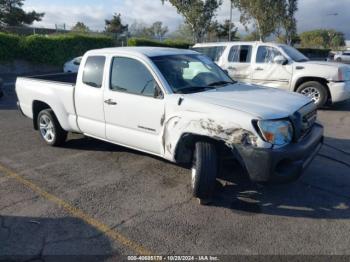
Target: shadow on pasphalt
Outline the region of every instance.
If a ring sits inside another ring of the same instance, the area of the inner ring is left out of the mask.
[[[334,105],[327,106],[324,108],[321,109],[324,111],[333,111],[337,112],[338,111],[350,111],[350,100],[346,100],[346,101],[341,102],[333,104]]]
[[[247,179],[247,175],[243,169],[233,163],[226,163],[220,179],[225,182],[221,183],[217,183],[217,190],[214,201],[211,205],[230,209],[235,212],[247,215],[262,214],[291,217],[304,217],[318,219],[350,219],[350,154],[348,150],[350,147],[350,140],[326,138],[326,142],[319,154],[297,182],[289,184],[268,186],[253,184]],[[233,175],[232,170],[236,170]]]
[[[0,216],[0,261],[80,261],[99,261],[105,261],[112,257],[118,258],[119,254],[112,250],[112,246],[109,239],[100,231],[77,218],[69,217],[58,218],[26,217]]]
[[[229,209],[233,211],[248,215],[263,214],[292,217],[305,217],[319,219],[345,219],[350,218],[350,176],[346,176],[350,171],[350,166],[343,165],[350,159],[349,153],[350,151],[350,140],[330,138],[325,138],[325,144],[320,153],[298,181],[289,184],[268,186],[254,184],[249,181],[243,169],[237,164],[231,161],[225,164],[223,170],[222,174],[218,179],[224,183],[217,183],[217,188],[214,199],[210,205]],[[163,159],[122,147],[89,138],[78,138],[76,139],[70,139],[65,146],[67,148],[82,150],[108,152],[123,152],[152,158],[162,162],[166,165],[172,165]],[[328,155],[331,159],[323,158]]]

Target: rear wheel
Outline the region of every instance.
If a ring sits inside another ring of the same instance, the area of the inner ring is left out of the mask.
[[[38,123],[39,130],[41,138],[43,139],[45,143],[51,146],[59,146],[63,144],[66,140],[67,136],[68,133],[64,130],[63,130],[58,121],[55,115],[51,109],[47,109],[40,112],[37,119]]]
[[[214,144],[207,142],[196,142],[193,159],[192,174],[192,188],[193,196],[199,198],[201,201],[201,203],[206,203],[206,201],[211,199],[215,190],[215,187],[218,170],[218,162],[216,149]]]
[[[303,83],[297,90],[297,92],[302,94],[312,99],[317,106],[318,108],[323,107],[326,103],[328,99],[328,94],[327,89],[322,83],[315,81],[308,81],[310,82]]]

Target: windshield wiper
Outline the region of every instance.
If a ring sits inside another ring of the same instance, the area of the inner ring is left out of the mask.
[[[210,87],[221,86],[225,86],[230,84],[234,84],[236,82],[231,81],[233,82],[227,81],[216,81],[218,82],[214,82],[208,85]]]
[[[199,92],[208,91],[206,90],[210,89],[208,90],[215,89],[214,87],[206,86],[187,86],[189,87],[185,87],[177,90],[176,91],[175,93],[184,94],[194,93]]]

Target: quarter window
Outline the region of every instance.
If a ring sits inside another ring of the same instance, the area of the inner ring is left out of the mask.
[[[264,46],[260,46],[258,49],[256,61],[258,63],[267,63],[271,64],[274,63],[274,58],[282,55],[276,48],[272,47]]]
[[[229,62],[240,63],[249,63],[251,62],[252,50],[252,46],[250,45],[241,45],[243,46],[236,45],[231,48],[229,56]]]
[[[83,79],[83,83],[89,86],[97,88],[101,88],[103,79],[103,75],[105,63],[105,57],[101,56],[90,56],[92,57],[88,57],[84,68]]]
[[[215,46],[211,47],[200,47],[194,48],[192,49],[207,56],[213,60],[214,62],[218,62],[220,59],[223,53],[226,48],[225,46]]]
[[[112,91],[116,91],[152,97],[154,97],[157,89],[157,85],[152,75],[149,71],[145,66],[145,65],[138,61],[130,58],[117,57],[113,59],[111,77],[110,84],[110,88]]]

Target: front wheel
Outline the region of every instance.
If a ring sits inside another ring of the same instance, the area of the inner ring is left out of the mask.
[[[207,142],[196,142],[193,159],[192,174],[192,188],[193,196],[202,200],[210,200],[214,192],[218,170],[218,162],[216,148],[214,144]]]
[[[37,120],[41,138],[43,139],[45,143],[51,146],[59,146],[63,144],[66,140],[67,136],[68,133],[64,130],[63,130],[56,117],[54,113],[51,109],[47,109],[40,112]]]
[[[319,82],[315,81],[312,81],[304,83],[297,89],[297,92],[302,94],[312,99],[318,108],[319,108],[323,107],[326,103],[328,99],[328,94],[327,90],[325,86]]]

